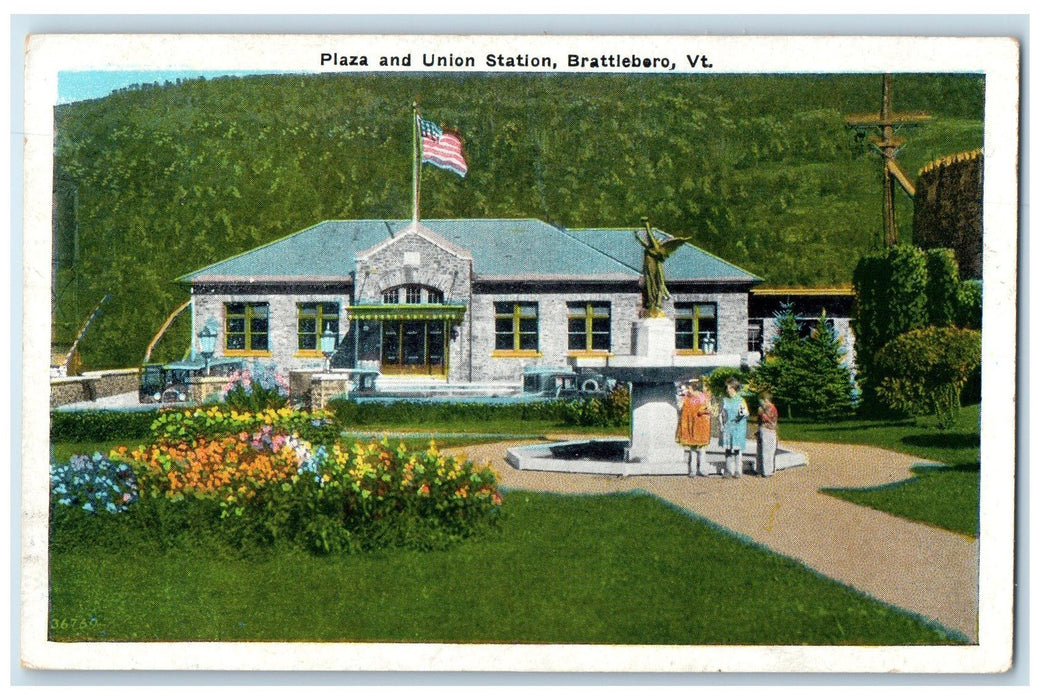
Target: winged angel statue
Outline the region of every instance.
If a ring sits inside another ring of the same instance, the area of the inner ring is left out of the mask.
[[[643,290],[643,317],[658,318],[666,316],[661,308],[662,302],[670,297],[666,284],[664,270],[664,261],[684,243],[681,239],[673,238],[663,241],[657,238],[654,234],[647,217],[642,217],[646,236],[644,241],[640,236],[638,230],[633,232],[635,239],[644,249],[643,266],[642,270],[644,281]]]

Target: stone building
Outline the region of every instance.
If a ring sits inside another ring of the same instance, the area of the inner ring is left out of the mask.
[[[179,280],[191,286],[195,332],[207,325],[217,331],[216,356],[260,359],[283,370],[320,370],[326,361],[321,352],[321,335],[330,329],[338,340],[331,367],[369,367],[385,374],[422,375],[454,382],[518,382],[527,366],[563,367],[574,357],[632,353],[632,327],[641,307],[640,279],[643,251],[630,229],[566,229],[537,220],[467,219],[463,220],[380,220],[328,221],[186,275]],[[666,260],[665,271],[671,296],[663,310],[676,321],[676,353],[739,355],[744,362],[756,360],[748,354],[749,291],[761,279],[694,246],[685,244]]]

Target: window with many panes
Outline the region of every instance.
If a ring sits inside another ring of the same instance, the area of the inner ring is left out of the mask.
[[[568,349],[574,351],[609,351],[611,346],[611,307],[609,302],[569,302],[567,306],[568,310]]]
[[[444,295],[442,291],[420,285],[403,285],[382,291],[382,300],[384,304],[397,304],[401,303],[412,304],[444,304]]]
[[[748,352],[763,352],[763,342],[764,338],[763,327],[763,319],[750,319],[748,326]]]
[[[495,349],[506,351],[538,351],[538,306],[536,302],[495,302]]]
[[[262,302],[234,302],[225,304],[225,349],[233,351],[269,351],[269,304]]]
[[[717,352],[718,333],[716,304],[710,303],[689,303],[677,302],[675,306],[675,335],[676,349],[713,354]]]
[[[320,336],[330,330],[338,336],[339,332],[339,304],[335,302],[305,302],[297,304],[298,314],[298,350],[318,350],[320,346]]]
[[[422,303],[422,288],[417,285],[410,285],[405,288],[405,303],[410,304],[418,304]]]

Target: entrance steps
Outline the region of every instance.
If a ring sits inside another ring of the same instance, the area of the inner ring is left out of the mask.
[[[522,393],[522,384],[502,382],[496,383],[471,383],[449,382],[443,378],[437,377],[409,375],[380,375],[375,381],[375,396],[390,398],[434,398],[499,397],[516,396]]]

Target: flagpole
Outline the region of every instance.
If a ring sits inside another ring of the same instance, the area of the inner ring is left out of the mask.
[[[413,225],[417,225],[419,217],[419,193],[421,172],[420,159],[419,128],[419,120],[418,105],[416,101],[413,101],[413,197]]]

